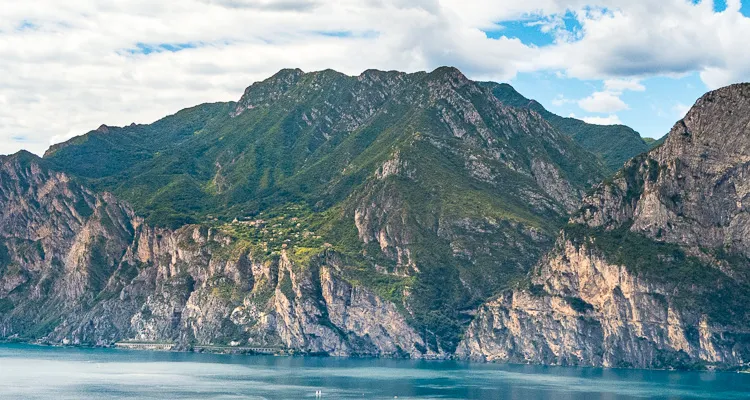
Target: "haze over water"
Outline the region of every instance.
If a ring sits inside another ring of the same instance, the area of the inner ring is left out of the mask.
[[[0,346],[0,399],[75,399],[88,398],[111,399],[133,398],[146,399],[289,399],[314,398],[319,389],[324,399],[450,399],[684,399],[742,399],[750,397],[750,375],[726,372],[682,372],[480,364],[470,363],[372,359],[313,358],[146,352],[105,349],[58,348],[8,344]]]

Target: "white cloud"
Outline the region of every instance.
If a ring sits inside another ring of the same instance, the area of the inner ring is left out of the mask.
[[[595,92],[590,96],[578,101],[578,105],[585,111],[599,113],[611,113],[628,109],[627,103],[620,99],[619,95],[615,93],[606,91],[601,92]]]
[[[586,122],[591,124],[602,125],[610,125],[623,124],[617,115],[612,114],[605,117],[594,116],[582,117],[581,119]]]
[[[576,101],[571,99],[566,98],[563,94],[559,94],[550,102],[554,105],[558,107],[564,106],[565,104],[576,103]]]
[[[604,90],[595,92],[591,95],[578,101],[578,105],[584,110],[589,112],[604,113],[612,113],[628,109],[628,106],[620,97],[625,90],[641,92],[646,90],[645,86],[641,84],[638,79],[608,79],[604,81]]]
[[[620,1],[613,0],[591,2],[602,7],[583,11],[576,14],[584,32],[583,39],[558,46],[546,55],[548,62],[555,63],[566,70],[570,76],[585,78],[634,77],[657,75],[677,75],[699,70],[705,83],[711,87],[721,86],[737,80],[750,78],[750,58],[745,50],[746,38],[750,36],[750,19],[740,13],[740,0],[729,0],[725,11],[718,13],[713,11],[713,2],[708,0],[696,4],[685,0],[670,0],[654,1],[644,0]]]
[[[150,0],[114,0],[100,3],[87,0],[38,0],[30,1],[4,1],[0,13],[0,154],[24,148],[40,153],[54,140],[91,130],[103,123],[115,125],[151,121],[182,108],[206,101],[236,100],[246,86],[285,67],[299,67],[307,71],[332,68],[354,75],[365,69],[429,70],[441,65],[455,65],[472,78],[499,80],[512,78],[518,72],[547,71],[573,78],[605,80],[603,90],[581,101],[581,106],[590,112],[611,113],[628,108],[618,95],[626,90],[643,90],[639,79],[656,75],[677,75],[696,71],[710,88],[750,78],[750,57],[746,43],[750,33],[750,20],[739,13],[739,0],[729,0],[726,12],[715,13],[709,0],[696,5],[686,0],[417,0],[183,0],[178,2]],[[529,46],[516,39],[488,39],[482,29],[491,29],[500,21],[537,17],[539,28],[551,32],[556,40],[551,46]],[[571,33],[561,21],[567,10],[573,13],[580,27]],[[161,50],[142,55],[141,49]]]
[[[676,103],[672,108],[673,111],[675,115],[678,119],[682,119],[687,113],[690,110],[691,106],[680,103]]]
[[[626,90],[635,91],[645,91],[645,86],[642,85],[639,80],[635,79],[609,79],[604,81],[605,89],[609,91],[614,92],[620,93]]]

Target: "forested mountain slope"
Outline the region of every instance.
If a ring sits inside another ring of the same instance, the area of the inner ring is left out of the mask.
[[[483,82],[482,85],[490,89],[501,102],[512,106],[531,109],[539,113],[544,119],[561,132],[569,136],[585,149],[599,156],[607,168],[608,173],[612,174],[620,169],[626,161],[652,148],[653,144],[647,142],[646,138],[641,138],[640,134],[631,128],[624,125],[602,125],[590,124],[576,118],[562,117],[548,111],[537,101],[528,99],[519,93],[510,85],[491,82]]]
[[[58,342],[107,344],[122,339],[172,341],[185,348],[195,345],[241,343],[276,345],[307,352],[438,357],[452,353],[476,308],[489,297],[517,282],[553,243],[554,236],[587,189],[604,178],[604,167],[590,154],[532,110],[502,104],[491,91],[450,67],[426,73],[367,71],[353,78],[330,70],[310,73],[288,69],[249,87],[237,103],[206,104],[178,112],[151,125],[105,126],[50,149],[42,160],[25,153],[3,158],[2,193],[4,259],[0,274],[4,312],[0,319],[3,335]]]
[[[535,267],[528,282],[495,298],[479,310],[457,352],[464,357],[544,363],[649,368],[738,368],[750,362],[750,216],[747,205],[750,198],[750,84],[737,84],[705,94],[655,149],[632,160],[611,179],[599,185],[559,235],[554,249]]]

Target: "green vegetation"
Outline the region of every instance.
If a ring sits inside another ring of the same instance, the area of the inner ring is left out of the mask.
[[[106,285],[107,281],[116,267],[113,262],[109,259],[106,244],[106,239],[103,237],[99,237],[92,245],[90,249],[90,263],[91,267],[88,271],[88,283],[95,293],[101,291]]]
[[[7,313],[8,313],[13,310],[15,306],[11,300],[7,298],[3,298],[1,299],[0,300],[0,315]]]
[[[279,285],[280,283],[279,289],[284,295],[287,299],[292,300],[295,298],[295,295],[292,283],[291,278],[288,271],[284,271],[280,278]]]
[[[404,307],[405,302],[404,291],[414,286],[415,277],[402,277],[383,274],[378,272],[368,265],[352,263],[343,271],[345,279],[356,286],[361,286],[374,289],[373,290],[382,298],[393,303],[406,315]]]
[[[11,264],[12,260],[7,248],[4,243],[0,242],[0,277],[4,274],[7,269],[7,267]]]
[[[349,77],[330,70],[307,74],[288,69],[249,88],[238,103],[205,104],[181,111],[152,124],[102,128],[54,147],[45,155],[45,162],[76,177],[97,190],[107,190],[127,201],[152,225],[175,228],[192,223],[214,227],[237,239],[234,246],[214,249],[214,256],[230,259],[249,249],[254,257],[271,262],[285,250],[296,268],[315,268],[320,258],[334,254],[343,260],[340,274],[352,284],[365,286],[397,305],[434,347],[454,348],[468,319],[468,311],[517,280],[550,245],[552,236],[565,223],[564,206],[532,176],[538,166],[553,170],[574,189],[584,190],[604,177],[602,163],[569,138],[555,134],[544,121],[522,109],[510,114],[498,109],[493,97],[471,85],[454,85],[457,71],[442,67],[431,73],[404,74],[370,71],[371,79]],[[381,248],[377,240],[364,243],[354,222],[356,212],[373,211],[366,235],[390,234],[389,244]],[[96,262],[89,279],[96,288],[104,288],[106,273],[114,268],[95,245],[92,255]],[[223,284],[212,287],[218,297],[230,299],[235,295]],[[84,198],[75,207],[82,216],[90,211]],[[292,282],[281,275],[281,288],[288,293]]]
[[[184,110],[150,125],[138,125],[94,131],[51,148],[44,157],[53,166],[83,179],[96,189],[110,191],[129,202],[152,224],[175,228],[188,223],[205,222],[227,222],[291,202],[303,202],[317,211],[322,211],[342,201],[354,191],[397,149],[409,144],[418,132],[425,132],[427,137],[447,138],[446,126],[437,110],[415,108],[399,96],[422,96],[428,80],[437,80],[450,70],[439,70],[431,74],[408,74],[400,87],[386,89],[404,94],[383,98],[377,90],[361,83],[358,79],[329,71],[300,75],[284,70],[280,74],[292,74],[298,81],[291,85],[272,79],[254,85],[239,104],[278,94],[274,90],[285,91],[272,107],[254,107],[235,117],[231,115],[238,103],[206,104]],[[577,185],[588,186],[599,179],[598,168],[589,155],[571,143],[552,143],[532,135],[521,135],[509,130],[505,136],[518,162],[530,162],[531,158],[543,157],[560,166],[563,175]],[[345,118],[362,118],[361,106],[379,111],[350,133]],[[477,152],[476,146],[485,143],[455,139],[450,145],[463,152]],[[481,114],[493,113],[493,105],[484,98],[473,100]],[[455,207],[465,207],[467,202],[456,202]],[[517,179],[518,174],[508,173],[507,178]],[[353,93],[357,93],[359,101],[351,101]],[[455,167],[464,168],[462,161]]]
[[[566,297],[565,299],[571,307],[576,311],[580,313],[585,313],[591,311],[595,308],[590,304],[580,298],[576,297]]]
[[[321,225],[325,222],[326,213],[314,213],[305,203],[291,203],[269,210],[260,213],[254,217],[249,217],[221,225],[220,228],[226,233],[251,247],[255,256],[262,256],[266,258],[279,255],[282,249],[289,248],[291,257],[301,265],[306,263],[312,256],[321,252],[324,242],[320,234]]]
[[[223,277],[219,278],[214,278],[207,284],[211,289],[211,295],[228,303],[240,303],[243,294],[235,284],[235,283]]]
[[[141,316],[142,319],[147,321],[151,319],[153,315],[152,311],[148,305],[144,304],[140,312]]]
[[[666,135],[659,139],[649,138],[643,138],[644,142],[646,142],[650,147],[652,149],[662,144],[666,138]]]
[[[619,170],[626,161],[635,156],[647,151],[661,143],[650,138],[641,138],[639,133],[624,125],[600,125],[590,124],[574,118],[561,117],[546,110],[541,104],[534,100],[527,99],[519,93],[510,85],[487,82],[482,84],[491,90],[496,97],[502,102],[513,107],[526,108],[536,111],[553,126],[563,133],[569,136],[577,143],[587,150],[601,157],[610,174]]]

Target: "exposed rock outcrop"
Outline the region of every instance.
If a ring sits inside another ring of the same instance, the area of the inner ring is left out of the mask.
[[[174,343],[177,350],[209,345],[287,348],[304,353],[430,358],[457,357],[483,360],[649,368],[738,367],[750,361],[750,183],[750,85],[736,85],[704,95],[657,149],[630,160],[620,172],[580,200],[587,188],[602,177],[600,163],[531,108],[515,108],[501,102],[489,88],[470,80],[453,67],[425,73],[367,71],[354,78],[332,71],[285,70],[248,88],[239,103],[204,105],[183,111],[154,124],[94,131],[52,149],[43,160],[25,152],[0,159],[0,337],[59,343],[106,345],[125,339]]]
[[[750,353],[750,343],[744,330],[723,327],[713,323],[702,313],[683,307],[672,295],[672,288],[667,285],[659,285],[630,272],[625,266],[612,264],[595,251],[585,246],[577,246],[562,237],[556,250],[541,262],[530,289],[507,292],[482,307],[456,352],[459,357],[490,361],[528,362],[545,364],[643,368],[687,368],[707,366],[730,367],[746,364]]]
[[[591,365],[648,368],[708,367],[733,368],[750,363],[750,324],[747,301],[750,291],[750,262],[748,248],[750,221],[745,204],[748,200],[748,165],[750,161],[750,84],[729,86],[702,96],[682,121],[677,123],[662,146],[629,162],[611,181],[603,184],[585,200],[579,214],[570,220],[573,224],[562,232],[554,249],[534,269],[528,287],[507,292],[481,307],[458,349],[458,356],[477,359],[571,365]]]
[[[42,161],[27,153],[2,158],[0,233],[3,245],[0,266],[0,338],[19,337],[54,343],[109,345],[118,340],[174,341],[179,349],[197,345],[277,346],[311,354],[440,357],[445,355],[431,352],[394,305],[369,290],[345,281],[338,272],[342,260],[333,252],[322,249],[318,255],[303,263],[291,261],[284,250],[279,256],[257,257],[246,246],[217,229],[190,224],[175,231],[150,227],[110,194],[95,194],[64,174],[47,169]]]

